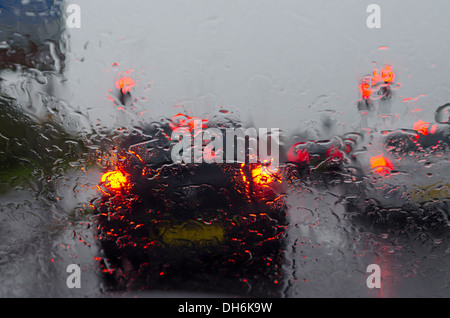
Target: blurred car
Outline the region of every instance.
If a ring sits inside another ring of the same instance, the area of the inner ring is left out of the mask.
[[[349,135],[339,139],[335,138],[327,140],[298,142],[292,145],[289,150],[286,157],[287,161],[292,169],[298,174],[298,177],[304,180],[308,179],[316,183],[322,183],[333,184],[338,183],[343,180],[344,175],[346,172],[346,164],[351,158],[350,153],[355,142],[355,138]]]
[[[98,237],[105,254],[104,271],[112,289],[136,288],[190,291],[200,290],[220,293],[225,291],[233,295],[274,296],[279,292],[282,272],[281,270],[284,232],[286,224],[286,206],[284,200],[281,168],[272,171],[260,162],[252,163],[174,163],[171,158],[171,152],[175,142],[170,138],[174,127],[186,126],[190,130],[189,121],[179,120],[151,124],[139,131],[134,131],[122,136],[109,167],[105,172],[99,186],[102,196],[93,205],[96,209]],[[223,129],[237,126],[232,123],[222,124],[205,121],[205,126]]]
[[[377,224],[384,228],[415,229],[425,229],[431,231],[449,229],[450,205],[450,177],[448,172],[450,148],[450,124],[448,120],[432,123],[419,120],[409,129],[400,129],[388,131],[381,131],[371,143],[370,149],[358,155],[357,160],[363,176],[357,187],[357,195],[352,194],[345,198],[349,211],[372,224]]]

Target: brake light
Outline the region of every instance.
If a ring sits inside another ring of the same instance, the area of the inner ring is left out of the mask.
[[[419,133],[425,136],[427,136],[429,133],[434,134],[437,128],[437,125],[433,125],[432,127],[430,123],[420,120],[415,123],[414,122],[413,129],[415,130]],[[431,126],[431,130],[430,127],[430,125]]]
[[[272,183],[277,179],[274,178],[274,174],[278,171],[276,169],[272,170],[268,167],[260,164],[258,166],[251,171],[253,181],[257,184],[260,185],[264,185]]]
[[[382,69],[380,73],[378,67],[373,71],[371,76],[364,77],[359,85],[359,93],[361,94],[362,98],[367,100],[371,97],[372,93],[376,92],[380,88],[380,84],[386,84],[382,86],[389,87],[391,83],[393,83],[395,79],[395,75],[390,65],[385,65],[383,69]]]
[[[119,190],[125,187],[128,183],[128,177],[121,172],[117,170],[105,173],[101,178],[101,183],[105,183],[105,187],[112,190]]]
[[[379,174],[387,174],[391,172],[394,168],[393,164],[391,160],[381,155],[377,155],[379,156],[371,157],[370,159],[371,169],[372,167],[373,171]]]
[[[274,185],[283,183],[279,174],[279,167],[272,166],[264,163],[248,164],[242,163],[240,169],[240,175],[245,186],[247,193],[249,194],[252,188],[257,189],[257,191],[262,191],[267,195],[268,193],[272,193]]]
[[[374,72],[373,70],[373,75],[371,80],[372,84],[372,86],[374,86],[380,82],[384,82],[389,84],[393,82],[394,82],[395,76],[395,75],[392,69],[392,66],[388,65],[384,65],[386,66],[381,70],[381,74],[378,73],[378,69],[377,68]]]
[[[359,85],[359,89],[360,93],[364,99],[369,99],[372,93],[371,87],[367,80],[365,80]]]
[[[133,79],[127,76],[125,76],[116,81],[115,84],[116,88],[121,89],[122,93],[124,93],[124,94],[130,91],[132,87],[136,86],[135,85],[135,83]]]
[[[300,143],[297,143],[292,146],[288,152],[287,157],[288,161],[292,162],[305,163],[309,163],[311,159],[311,157],[309,153],[306,149],[295,150],[297,146]]]
[[[185,115],[185,114],[180,113],[172,117],[172,122],[169,123],[169,126],[174,130],[178,128],[188,128],[190,132],[197,129],[207,128],[206,123],[209,120],[205,119],[202,119],[197,117],[193,117]]]
[[[343,160],[344,156],[342,152],[336,147],[335,146],[331,146],[326,152],[326,156],[328,160],[339,162],[340,162]]]
[[[393,71],[392,72],[392,67],[388,65],[385,65],[381,72],[381,76],[385,83],[391,83],[394,81],[395,77],[395,75]]]

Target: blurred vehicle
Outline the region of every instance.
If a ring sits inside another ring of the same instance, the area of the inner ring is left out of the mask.
[[[281,168],[272,171],[261,163],[174,163],[170,157],[174,142],[170,137],[174,128],[182,126],[191,129],[187,121],[171,120],[166,122],[150,124],[141,130],[128,133],[122,137],[99,186],[102,197],[92,204],[96,209],[98,236],[105,254],[104,271],[112,289],[136,288],[224,292],[234,295],[276,296],[280,289],[283,242],[283,235],[286,224],[286,207],[283,194]],[[237,125],[205,122],[205,127],[227,128]]]
[[[358,155],[357,160],[363,176],[358,185],[358,195],[351,195],[345,199],[348,204],[349,211],[371,223],[393,228],[425,229],[431,231],[448,229],[450,213],[450,181],[448,172],[450,153],[450,123],[447,116],[444,120],[431,123],[420,120],[416,121],[411,129],[400,129],[389,131],[381,131],[372,142],[369,150]]]

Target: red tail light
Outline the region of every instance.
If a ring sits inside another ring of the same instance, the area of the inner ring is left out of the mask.
[[[271,168],[267,166],[261,165],[263,164],[259,164],[251,171],[253,182],[254,182],[258,185],[266,185],[274,182],[279,180],[275,178],[275,175],[278,171],[278,169]]]
[[[292,146],[288,152],[287,157],[288,161],[292,162],[303,163],[309,163],[311,159],[311,157],[309,153],[306,149],[302,149],[296,150],[296,147],[301,143],[297,143]]]
[[[370,159],[371,169],[372,167],[373,171],[379,174],[389,174],[394,168],[393,164],[391,160],[381,155],[377,155],[379,156],[371,157]]]
[[[369,84],[369,80],[365,79],[361,84],[360,82],[359,89],[360,93],[364,99],[369,99],[372,93],[371,85]]]
[[[380,84],[386,84],[383,86],[388,86],[395,81],[395,75],[390,65],[386,65],[379,73],[378,67],[373,71],[372,76],[367,76],[363,79],[359,85],[359,92],[363,99],[369,99],[372,95],[372,93],[376,92],[380,88]]]
[[[334,161],[336,162],[340,162],[343,160],[344,156],[341,150],[334,146],[331,146],[326,152],[327,161],[328,160]]]
[[[393,71],[392,72],[392,67],[388,65],[385,65],[381,72],[381,76],[384,82],[386,83],[390,83],[394,82],[395,78],[395,75]]]
[[[430,123],[420,120],[415,123],[414,122],[413,129],[415,130],[419,133],[425,136],[427,136],[429,133],[434,134],[437,128],[437,125],[433,125],[432,127]],[[430,125],[431,126],[431,130],[430,127]]]
[[[127,76],[125,76],[116,81],[115,84],[116,88],[121,89],[122,93],[124,93],[124,94],[130,91],[131,88],[135,86],[135,83],[133,79]]]
[[[169,125],[172,129],[173,130],[183,127],[183,128],[187,128],[191,132],[195,129],[207,128],[206,123],[209,120],[196,117],[191,117],[181,113],[178,114],[172,117],[172,121]]]
[[[101,178],[101,182],[104,183],[105,187],[110,190],[120,190],[128,185],[129,179],[128,181],[128,177],[121,172],[117,170],[105,173]]]
[[[395,81],[395,75],[392,69],[392,66],[388,65],[384,65],[386,66],[382,69],[380,74],[378,73],[378,69],[376,69],[373,73],[373,75],[371,81],[372,86],[374,86],[381,82],[384,82],[389,84]]]
[[[282,183],[282,178],[278,167],[271,166],[261,163],[252,163],[248,164],[242,163],[240,169],[240,176],[243,183],[246,195],[251,200],[257,200],[258,202],[262,202],[266,200],[270,200],[275,198],[275,196],[279,196],[278,192]]]

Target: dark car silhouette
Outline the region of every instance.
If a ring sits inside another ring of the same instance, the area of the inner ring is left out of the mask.
[[[114,163],[104,174],[99,188],[103,195],[94,204],[97,216],[98,235],[107,260],[102,266],[112,289],[166,289],[170,290],[224,292],[234,295],[275,296],[279,294],[282,277],[283,240],[286,224],[286,206],[284,198],[281,166],[276,171],[270,170],[260,162],[212,163],[174,163],[171,159],[171,150],[175,144],[170,138],[173,127],[173,121],[163,123],[154,123],[139,131],[134,131],[121,138]],[[223,129],[231,125],[213,124],[216,128]]]

